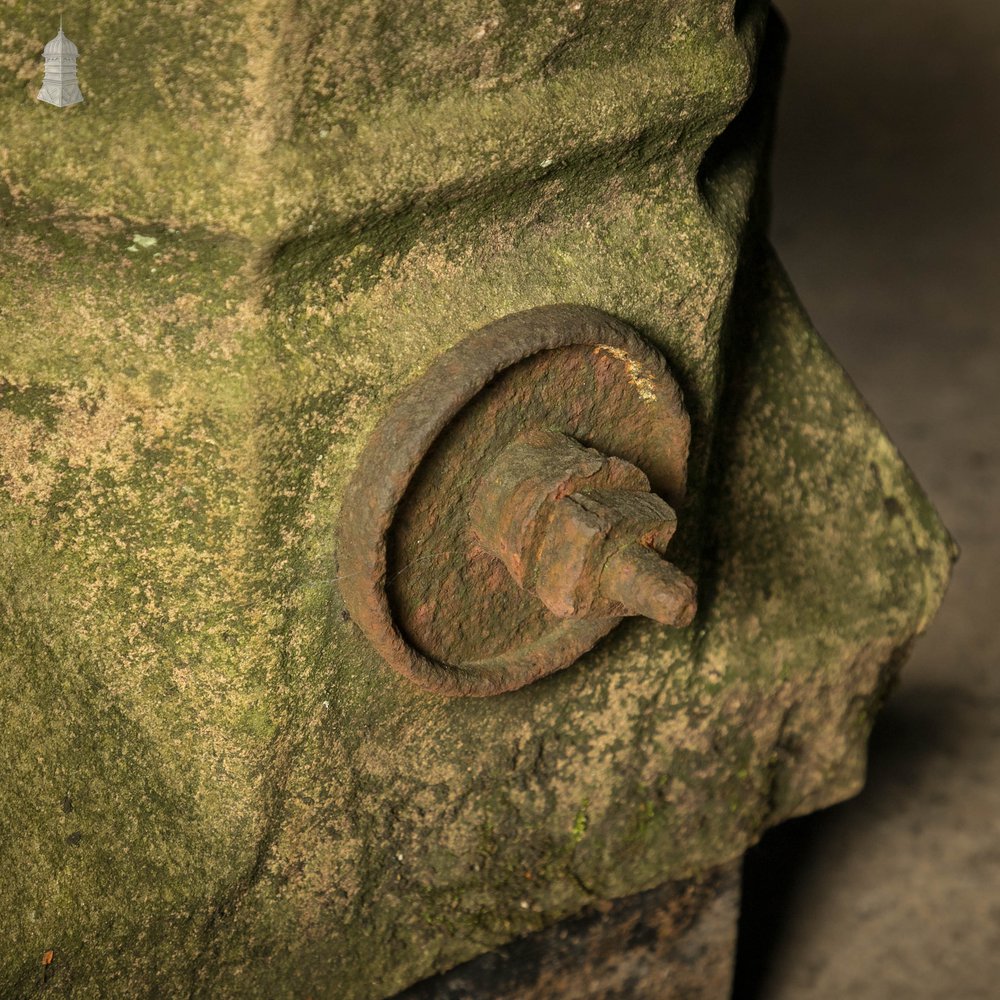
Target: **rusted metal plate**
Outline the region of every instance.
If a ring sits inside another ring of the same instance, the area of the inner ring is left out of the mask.
[[[630,462],[645,474],[653,491],[675,508],[683,497],[690,430],[680,391],[661,356],[630,327],[605,313],[580,305],[545,306],[507,317],[476,332],[445,353],[398,396],[368,442],[346,494],[340,522],[339,555],[342,594],[353,617],[388,664],[428,690],[453,695],[487,695],[514,689],[573,662],[621,619],[618,615],[561,619],[517,582],[470,528],[470,508],[484,477],[515,438],[533,430],[557,431],[598,452]]]
[[[481,956],[450,971],[420,983],[397,995],[393,1000],[652,1000],[726,1000],[731,994],[739,903],[739,865],[738,861],[692,879],[670,882],[646,892],[608,903]]]

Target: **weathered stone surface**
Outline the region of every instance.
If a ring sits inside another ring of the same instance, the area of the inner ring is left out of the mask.
[[[761,174],[777,58],[774,22],[758,68],[766,14],[763,4],[707,1],[501,4],[460,0],[409,9],[386,3],[91,4],[73,36],[86,102],[63,110],[34,101],[51,10],[34,0],[0,10],[0,522],[4,555],[0,577],[0,996],[47,996],[380,997],[603,899],[625,895],[732,860],[770,824],[854,793],[862,781],[866,732],[912,637],[929,623],[947,580],[952,544],[907,469],[810,326],[764,243]],[[515,693],[481,701],[427,696],[384,667],[340,606],[334,537],[342,491],[366,436],[400,386],[468,332],[513,311],[560,300],[589,304],[625,319],[659,347],[681,380],[693,424],[689,492],[670,559],[699,579],[699,618],[686,632],[629,620],[575,666]]]

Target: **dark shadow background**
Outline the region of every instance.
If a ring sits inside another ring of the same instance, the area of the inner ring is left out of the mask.
[[[1000,998],[1000,223],[1000,1],[990,0],[779,0],[791,37],[779,122],[774,175],[773,239],[812,317],[913,468],[963,550],[946,603],[928,635],[921,640],[872,736],[868,787],[856,800],[773,830],[747,858],[735,996],[740,1000]]]

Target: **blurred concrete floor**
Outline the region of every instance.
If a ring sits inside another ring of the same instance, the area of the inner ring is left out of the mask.
[[[773,239],[813,319],[910,464],[963,549],[950,591],[935,623],[917,647],[872,737],[868,786],[856,800],[774,830],[747,860],[736,997],[762,1000],[1000,998],[1000,1],[989,0],[778,0],[791,36],[775,152]]]

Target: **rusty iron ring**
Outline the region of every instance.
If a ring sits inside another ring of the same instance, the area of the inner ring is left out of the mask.
[[[622,321],[596,309],[579,305],[562,304],[537,307],[504,317],[476,331],[433,360],[427,370],[396,396],[366,443],[344,495],[338,530],[338,576],[346,608],[386,663],[426,691],[453,696],[486,696],[514,690],[572,663],[622,620],[618,617],[566,620],[548,640],[521,647],[515,656],[504,655],[473,663],[451,664],[431,660],[412,646],[396,626],[386,589],[388,534],[398,507],[421,460],[449,422],[502,371],[543,351],[574,346],[606,346],[624,351],[676,399],[677,418],[685,435],[690,429],[681,402],[681,392],[658,352]],[[679,491],[683,491],[684,467],[674,471]]]

